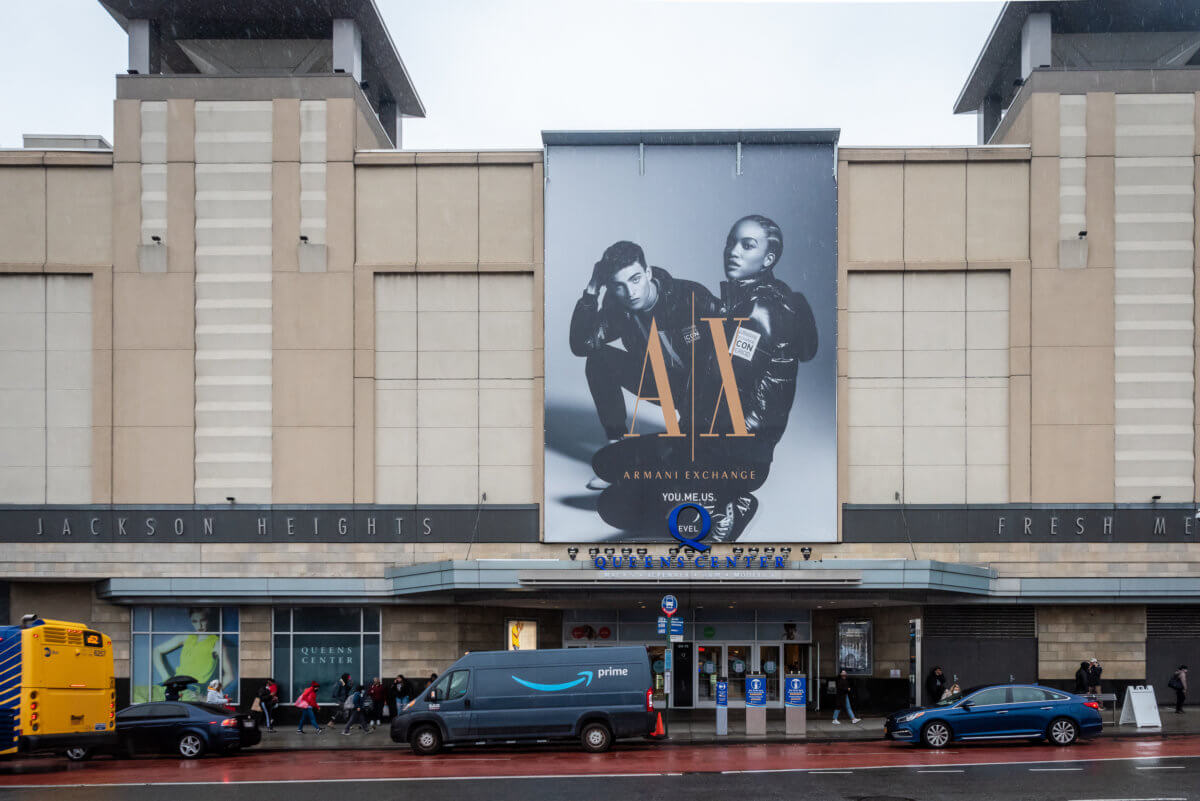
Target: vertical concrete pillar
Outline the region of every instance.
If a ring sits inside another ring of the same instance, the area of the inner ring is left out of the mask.
[[[1027,17],[1023,26],[1021,41],[1021,77],[1026,80],[1034,70],[1051,66],[1051,15],[1047,13],[1034,13]]]
[[[355,20],[351,19],[334,19],[333,24],[333,66],[335,72],[341,72],[353,75],[356,81],[361,82],[362,78],[361,33]]]

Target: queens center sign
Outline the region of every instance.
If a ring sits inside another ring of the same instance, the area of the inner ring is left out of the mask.
[[[836,541],[836,131],[546,132],[545,407],[545,540],[553,542],[675,542],[703,551],[717,543]]]

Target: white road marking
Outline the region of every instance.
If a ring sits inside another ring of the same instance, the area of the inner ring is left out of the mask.
[[[1137,766],[1136,769],[1141,770],[1150,770],[1173,769],[1184,769],[1184,766],[1180,765],[1172,765],[1170,766]]]
[[[807,771],[809,775],[849,775],[854,772],[850,770],[823,770],[819,771]]]
[[[1078,771],[1082,771],[1082,768],[1029,768],[1030,772],[1059,772]]]
[[[921,770],[917,770],[918,773],[964,773],[965,771],[961,769],[925,769]]]
[[[1154,798],[1128,798],[1106,799],[1072,799],[1069,801],[1188,801],[1188,799],[1183,797],[1158,797]]]

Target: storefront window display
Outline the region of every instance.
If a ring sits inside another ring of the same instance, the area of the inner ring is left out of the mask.
[[[849,675],[871,675],[873,671],[872,658],[872,621],[839,621],[837,628],[837,642],[838,670],[845,669]]]
[[[273,674],[280,686],[280,699],[292,703],[302,690],[314,681],[319,683],[318,702],[332,703],[334,690],[340,675],[348,673],[354,683],[369,683],[372,678],[381,677],[380,644],[380,613],[376,607],[295,607],[275,609],[273,617]]]
[[[163,681],[176,676],[191,676],[194,680],[181,692],[181,700],[204,700],[208,683],[215,679],[221,682],[223,692],[236,704],[239,700],[239,626],[238,609],[230,607],[134,607],[132,617],[131,680],[131,699],[134,703],[165,699]]]

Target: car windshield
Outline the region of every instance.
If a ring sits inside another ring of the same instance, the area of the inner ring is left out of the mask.
[[[966,696],[971,694],[983,688],[982,686],[971,687],[964,690],[957,685],[953,685],[943,696],[943,698],[935,702],[933,705],[939,707],[950,706],[956,703]]]

